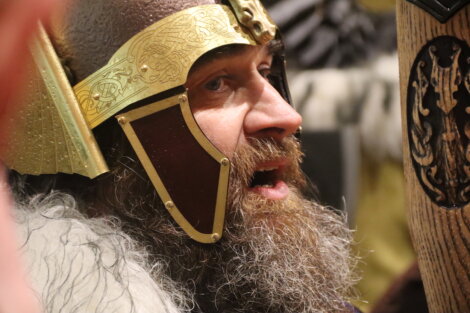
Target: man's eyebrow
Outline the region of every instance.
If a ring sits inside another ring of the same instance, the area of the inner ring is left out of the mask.
[[[200,68],[217,60],[242,54],[250,46],[246,45],[236,44],[232,44],[218,48],[205,54],[197,60],[191,68],[190,73],[195,71]],[[277,54],[283,51],[284,47],[280,40],[272,40],[268,45],[268,54],[273,55]]]
[[[212,51],[210,51],[202,56],[195,62],[191,68],[190,73],[194,72],[200,68],[213,62],[220,59],[236,56],[242,54],[249,46],[245,45],[234,44],[226,46],[220,47]]]

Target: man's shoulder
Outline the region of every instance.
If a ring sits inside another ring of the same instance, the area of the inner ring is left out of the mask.
[[[15,210],[21,243],[21,248],[33,288],[41,299],[46,312],[144,312],[179,312],[172,300],[172,296],[161,287],[155,280],[166,281],[164,275],[158,271],[158,265],[150,270],[145,253],[137,249],[135,243],[117,227],[102,219],[86,219],[73,208],[63,205],[56,205],[51,207],[33,210],[26,208]]]

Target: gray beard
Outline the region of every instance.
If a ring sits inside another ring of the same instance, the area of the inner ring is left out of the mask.
[[[298,143],[291,139],[280,143],[267,140],[255,140],[235,153],[232,163],[229,206],[227,210],[223,238],[216,244],[208,245],[194,242],[173,222],[131,149],[119,140],[115,140],[115,146],[106,154],[110,156],[112,171],[92,181],[75,177],[55,175],[51,181],[46,177],[44,182],[32,180],[34,186],[61,186],[65,190],[75,190],[81,211],[90,216],[114,216],[123,230],[148,253],[150,264],[164,264],[156,280],[161,280],[161,273],[165,273],[172,281],[174,290],[185,290],[193,296],[175,300],[180,307],[190,307],[195,302],[194,312],[262,312],[283,313],[322,312],[345,312],[344,304],[355,281],[353,270],[356,260],[350,253],[351,234],[344,222],[344,217],[316,203],[304,199],[301,191],[305,183],[299,168],[301,156]],[[279,178],[288,183],[291,192],[288,198],[280,201],[270,201],[248,190],[252,174],[257,163],[278,158],[291,159],[291,167]],[[37,193],[36,189],[26,192],[27,177],[12,178],[12,182],[17,192],[17,197],[23,198],[30,193]]]
[[[304,199],[294,192],[282,203],[255,200],[255,205],[250,207],[253,211],[242,211],[242,222],[226,233],[226,241],[222,243],[222,262],[217,270],[217,276],[209,288],[215,295],[215,305],[226,308],[225,312],[234,312],[233,307],[237,306],[236,312],[344,312],[345,297],[352,282],[350,269],[352,261],[349,257],[349,233],[340,217],[329,210]]]
[[[199,307],[198,312],[297,312],[343,312],[348,291],[354,281],[351,276],[351,268],[354,262],[349,256],[350,233],[344,225],[342,217],[326,208],[304,199],[296,193],[292,193],[282,204],[272,201],[256,202],[251,211],[244,210],[231,215],[223,239],[218,243],[210,246],[199,244],[187,239],[177,226],[165,219],[160,220],[157,244],[151,248],[156,260],[163,261],[167,264],[170,277],[187,288],[194,291],[195,300]]]
[[[117,183],[122,192],[117,191],[113,194],[121,194],[121,201],[113,204],[113,213],[121,218],[124,230],[144,245],[156,262],[167,264],[167,273],[173,280],[194,294],[194,299],[198,306],[193,311],[206,313],[213,312],[297,312],[346,312],[345,304],[355,280],[352,270],[356,261],[350,254],[351,234],[340,214],[303,198],[300,190],[305,182],[298,166],[301,156],[298,144],[293,139],[280,144],[270,141],[254,141],[247,147],[236,153],[232,161],[233,169],[231,176],[229,207],[227,213],[226,224],[223,238],[217,244],[207,245],[194,242],[173,222],[157,197],[136,199],[130,177],[136,176],[128,170],[129,166],[123,167]],[[292,164],[282,179],[288,183],[291,191],[289,198],[279,201],[268,200],[246,189],[256,164],[264,159],[271,160],[280,157],[292,159]],[[126,193],[133,194],[133,205],[125,205]],[[141,195],[155,194],[148,192],[142,193],[142,187],[138,186]]]

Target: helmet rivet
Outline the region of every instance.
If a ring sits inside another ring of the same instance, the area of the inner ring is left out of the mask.
[[[240,26],[236,24],[234,25],[233,26],[234,30],[236,31],[240,31]]]
[[[182,94],[179,98],[180,102],[185,103],[183,102],[187,102],[187,96],[183,94],[183,96]]]
[[[143,72],[147,72],[149,68],[148,65],[145,64],[141,66],[141,71]]]
[[[122,125],[126,123],[127,123],[127,119],[123,116],[119,117],[118,118],[118,123]]]
[[[211,238],[213,242],[218,242],[216,241],[220,240],[221,237],[220,236],[218,233],[213,233],[211,236]]]
[[[173,202],[172,201],[167,201],[165,204],[165,208],[166,206],[167,210],[171,210],[171,209],[175,208],[175,206]]]
[[[228,166],[230,162],[229,161],[227,158],[223,158],[222,160],[221,158],[221,164],[224,166]]]
[[[100,94],[98,93],[96,93],[92,96],[94,100],[99,100],[100,98]]]

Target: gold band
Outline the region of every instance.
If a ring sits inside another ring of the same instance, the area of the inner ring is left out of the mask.
[[[221,5],[201,5],[181,11],[159,21],[145,29],[132,38],[115,53],[108,64],[75,86],[74,90],[90,127],[95,127],[127,106],[138,101],[172,88],[183,85],[186,81],[190,68],[198,58],[207,52],[221,46],[231,44],[247,44],[256,45],[257,43],[246,29],[240,27],[236,18],[229,7]]]
[[[0,147],[1,158],[9,168],[24,174],[54,174],[58,172],[83,175],[93,178],[109,170],[89,128],[59,60],[43,27],[39,26],[37,34],[31,44],[32,61],[28,69],[29,74],[28,81],[22,94],[23,98],[13,119],[7,126],[9,137],[5,147]]]

